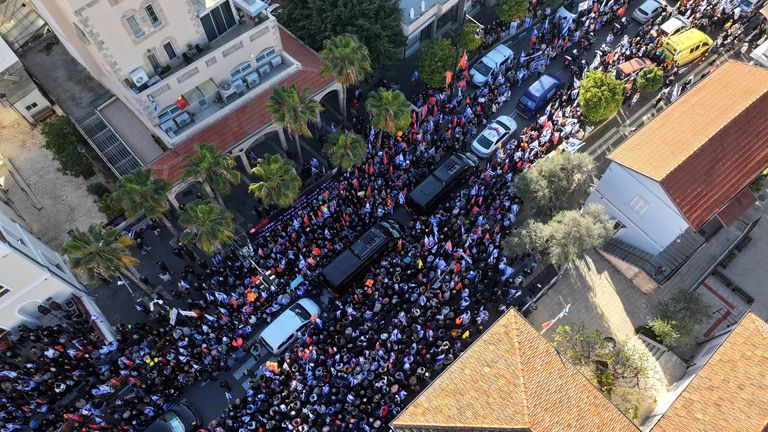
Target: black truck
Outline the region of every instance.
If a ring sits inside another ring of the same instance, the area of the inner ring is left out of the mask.
[[[479,165],[479,161],[476,156],[470,153],[458,153],[452,155],[443,162],[438,168],[415,187],[408,196],[406,204],[408,208],[420,215],[426,215],[432,212],[437,206],[447,195],[458,187],[474,170]]]

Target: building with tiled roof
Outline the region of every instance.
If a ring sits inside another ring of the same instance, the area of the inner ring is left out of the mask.
[[[69,53],[97,82],[98,96],[88,97],[78,91],[64,91],[78,85],[77,73],[58,80],[40,79],[53,83],[48,90],[63,108],[75,97],[79,100],[64,111],[72,117],[96,150],[118,176],[148,165],[158,175],[174,183],[180,181],[182,160],[200,143],[214,144],[240,158],[245,168],[250,168],[246,152],[255,142],[270,133],[277,133],[283,147],[287,148],[282,128],[274,125],[265,105],[275,87],[293,84],[319,101],[324,95],[340,88],[331,76],[320,74],[321,61],[317,55],[281,26],[271,14],[265,1],[216,0],[140,0],[65,2],[33,0],[35,7]],[[40,73],[55,76],[62,73],[41,69]]]
[[[555,432],[578,431],[605,432],[638,431],[633,423],[625,416],[542,336],[530,326],[516,310],[510,310],[495,323],[393,420],[391,427],[396,431],[512,431]]]
[[[646,284],[664,283],[691,255],[704,241],[704,237],[721,226],[732,226],[756,201],[748,186],[768,165],[768,70],[736,61],[728,61],[710,74],[639,130],[608,156],[611,163],[586,202],[602,205],[608,214],[620,224],[616,235],[603,250],[628,265],[647,274]]]
[[[660,401],[657,411],[645,422],[645,429],[653,428],[653,432],[712,432],[764,432],[768,426],[768,324],[749,311],[731,331],[714,339],[702,347],[699,356],[693,360],[686,375],[676,384],[672,392]]]

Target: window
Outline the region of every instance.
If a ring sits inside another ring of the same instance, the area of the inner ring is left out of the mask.
[[[24,246],[28,246],[27,245],[21,236],[20,236],[9,228],[4,226],[2,226],[2,234],[6,236],[7,237],[9,237],[17,243]]]
[[[87,45],[90,45],[90,41],[87,36],[84,32],[77,24],[73,23],[74,28],[77,35],[80,40]]]
[[[0,298],[9,293],[10,291],[10,289],[9,289],[4,286],[0,285]]]
[[[641,215],[645,212],[649,205],[649,203],[640,196],[635,196],[629,204],[629,207],[633,210],[639,215]]]
[[[255,58],[257,65],[259,65],[265,63],[270,60],[270,59],[276,55],[276,51],[273,47],[264,50],[259,54],[255,57]]]
[[[54,267],[60,271],[60,272],[65,273],[65,270],[62,264],[57,261],[57,260],[45,253],[41,253],[49,265]]]
[[[38,106],[39,105],[35,102],[34,102],[31,104],[26,106],[25,108],[28,112],[32,110]]]
[[[169,41],[164,44],[163,47],[169,60],[173,60],[177,58],[177,54],[174,48],[172,43]]]
[[[231,78],[233,81],[244,77],[248,74],[253,70],[253,65],[249,62],[244,62],[232,70],[230,74]]]
[[[150,5],[145,6],[145,10],[148,17],[152,25],[156,27],[161,25],[162,23],[154,8],[154,6],[150,4]]]
[[[151,66],[156,73],[161,67],[161,65],[156,55],[152,52],[151,52],[147,54],[147,58]]]
[[[134,36],[136,39],[143,37],[145,33],[144,32],[136,17],[133,15],[126,17],[126,21]]]
[[[201,16],[200,20],[207,38],[210,43],[237,24],[229,1],[226,1],[220,5],[213,8],[207,13]]]

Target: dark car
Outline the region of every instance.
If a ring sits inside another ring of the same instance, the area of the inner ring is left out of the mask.
[[[546,73],[531,85],[520,98],[517,104],[517,111],[522,115],[527,118],[533,117],[542,109],[547,106],[554,97],[558,91],[564,84],[563,80],[552,74]]]
[[[474,155],[469,153],[460,153],[451,156],[443,162],[440,166],[413,189],[407,197],[407,204],[408,208],[419,214],[424,215],[432,212],[442,199],[458,186],[479,164],[478,158]]]
[[[401,226],[396,220],[387,219],[379,222],[361,236],[348,248],[341,253],[322,270],[322,274],[325,280],[332,289],[339,294],[343,294],[351,281],[362,274],[375,261],[381,258],[387,251],[391,249],[402,236],[403,230]]]
[[[173,406],[146,429],[145,432],[192,432],[196,427],[200,426],[200,418],[192,407],[186,403],[181,402]]]

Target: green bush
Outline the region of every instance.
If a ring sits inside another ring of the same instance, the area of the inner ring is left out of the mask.
[[[53,153],[55,159],[59,162],[60,166],[59,170],[66,175],[75,176],[79,176],[87,179],[95,174],[92,164],[85,152],[93,153],[93,151],[88,143],[76,128],[72,122],[68,117],[56,115],[41,125],[41,133],[45,139],[44,147]]]
[[[640,71],[638,75],[637,84],[639,89],[645,92],[653,92],[661,88],[663,81],[663,73],[660,68],[654,66],[648,67]]]
[[[456,43],[460,50],[470,52],[478,48],[482,42],[482,32],[479,26],[474,23],[465,23],[462,27],[456,37]]]
[[[88,184],[87,189],[88,193],[95,196],[95,197],[100,198],[107,194],[111,192],[109,188],[101,182],[96,183]]]
[[[621,106],[623,99],[623,82],[613,78],[604,72],[598,71],[589,71],[581,83],[578,99],[583,114],[588,121],[593,124],[599,123],[608,119],[617,113]]]
[[[679,339],[680,335],[674,328],[678,324],[674,321],[669,321],[660,317],[654,317],[649,321],[648,326],[662,343],[671,347]]]
[[[115,199],[112,193],[108,193],[104,195],[95,199],[94,201],[99,211],[106,216],[107,220],[111,220],[125,213],[125,211],[119,200]]]
[[[519,20],[528,15],[528,0],[499,0],[496,6],[496,12],[501,20],[508,22]]]
[[[421,51],[421,56],[418,63],[418,68],[422,81],[433,87],[441,87],[445,85],[445,73],[448,71],[453,72],[457,66],[458,60],[453,46],[450,41],[444,38],[439,38],[425,44]]]

